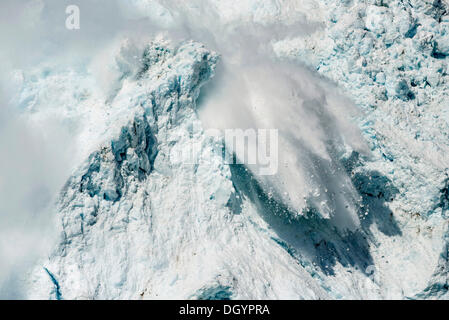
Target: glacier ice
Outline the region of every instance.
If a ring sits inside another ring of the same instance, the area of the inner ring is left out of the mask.
[[[174,28],[144,45],[125,40],[115,51],[109,48],[92,63],[93,75],[84,69],[40,67],[15,73],[22,89],[14,99],[19,109],[37,126],[49,117],[60,117],[75,135],[70,142],[76,147],[71,164],[76,168],[62,189],[56,205],[59,237],[48,258],[39,261],[28,277],[28,297],[50,299],[250,299],[447,298],[448,284],[448,111],[447,61],[449,54],[449,6],[445,1],[409,0],[330,1],[326,0],[269,1],[190,1],[175,6],[170,2],[138,0],[121,5],[130,19],[150,19],[162,29]],[[279,177],[260,177],[244,165],[227,165],[222,157],[227,148],[221,138],[206,135],[210,117],[227,127],[234,122],[236,127],[247,123],[288,127],[281,138],[284,162]],[[190,145],[197,145],[199,163],[186,164],[175,157]],[[352,228],[338,228],[337,216],[353,221]],[[245,111],[226,120],[224,111],[234,114],[238,108]],[[370,149],[359,146],[358,131]],[[281,102],[282,107],[270,110],[271,102]],[[214,18],[200,19],[206,9]],[[295,148],[301,151],[301,157],[292,157]],[[353,103],[361,112],[350,113]],[[249,110],[255,105],[259,109],[252,115]],[[189,32],[178,30],[188,24]],[[109,66],[104,56],[115,61]],[[298,137],[309,137],[303,141],[294,140]],[[301,162],[299,169],[291,164]],[[359,129],[350,129],[355,122]]]
[[[447,88],[447,64],[445,51],[448,5],[443,1],[413,1],[406,3],[399,1],[340,2],[322,1],[331,8],[329,17],[323,20],[327,27],[310,36],[284,39],[273,44],[278,55],[290,59],[298,59],[340,85],[366,113],[359,121],[376,159],[364,165],[384,173],[400,190],[389,206],[401,222],[403,232],[413,225],[410,220],[420,220],[429,225],[425,227],[430,233],[421,241],[438,242],[434,239],[440,237],[441,244],[431,250],[438,250],[434,255],[435,263],[421,268],[435,273],[432,277],[437,279],[441,290],[424,289],[425,294],[416,292],[419,297],[440,297],[448,292],[440,282],[445,283],[447,247],[446,240],[447,214],[441,202],[445,189],[448,161],[446,157],[448,128],[445,107],[449,100]],[[415,272],[402,265],[400,274],[386,267],[384,276],[398,278]],[[412,249],[408,249],[407,257],[395,258],[410,263],[416,256],[410,256]],[[438,236],[434,235],[435,229],[442,226]],[[421,235],[421,227],[414,226],[415,231]],[[386,250],[393,249],[388,245]]]

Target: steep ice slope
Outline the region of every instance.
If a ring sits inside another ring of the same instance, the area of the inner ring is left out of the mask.
[[[62,229],[60,242],[47,261],[33,273],[30,297],[49,298],[365,298],[443,297],[447,290],[447,155],[447,120],[444,108],[447,97],[445,41],[446,13],[442,2],[413,1],[409,4],[392,1],[366,3],[321,1],[244,1],[237,13],[223,2],[210,1],[220,9],[215,12],[227,25],[251,23],[294,23],[304,16],[325,26],[309,36],[279,38],[272,33],[274,51],[282,58],[298,59],[339,84],[365,113],[359,121],[372,150],[372,157],[366,157],[350,152],[337,161],[347,172],[360,198],[360,229],[343,233],[311,206],[304,216],[295,215],[288,206],[271,197],[253,174],[242,166],[225,166],[222,155],[222,140],[206,137],[195,112],[199,89],[214,73],[217,55],[196,43],[185,43],[179,47],[158,41],[149,46],[142,57],[135,75],[122,81],[106,105],[92,97],[87,100],[89,105],[102,105],[99,113],[87,111],[83,136],[90,146],[81,154],[91,154],[63,189],[58,205]],[[189,166],[176,156],[190,144],[199,144],[203,162]],[[134,1],[144,7],[150,1]],[[167,17],[167,11],[160,9],[161,16]],[[77,79],[78,75],[67,75],[68,79]],[[43,79],[42,88],[50,84]]]

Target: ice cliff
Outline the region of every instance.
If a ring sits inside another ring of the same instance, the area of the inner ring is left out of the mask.
[[[111,130],[110,141],[94,152],[68,182],[62,191],[58,207],[62,226],[60,244],[44,267],[34,275],[32,297],[64,299],[86,298],[90,299],[125,298],[230,298],[295,297],[310,298],[327,297],[328,293],[314,282],[312,275],[301,267],[283,246],[283,242],[270,233],[249,203],[245,214],[241,214],[243,194],[234,189],[231,168],[223,162],[222,141],[204,135],[195,112],[196,102],[200,88],[213,74],[218,56],[197,43],[190,42],[178,47],[169,47],[156,42],[144,50],[141,68],[132,80],[124,83],[110,108],[117,114],[111,116],[114,124],[123,123],[120,129]],[[201,163],[186,165],[177,155],[188,145],[199,145]],[[277,253],[276,264],[258,265],[254,260],[273,261],[273,252]],[[244,170],[245,182],[251,181]]]
[[[399,257],[402,267],[389,259],[389,263],[397,279],[402,277],[396,272],[409,275],[419,268],[433,270],[433,279],[428,287],[417,293],[418,297],[438,297],[447,294],[447,229],[447,215],[446,196],[448,169],[447,144],[448,123],[447,108],[449,101],[447,63],[447,50],[449,26],[449,11],[447,1],[358,1],[340,2],[327,1],[323,4],[331,8],[324,22],[326,27],[310,36],[285,39],[273,44],[279,56],[301,60],[320,73],[339,84],[366,113],[360,120],[360,126],[371,146],[375,160],[364,163],[364,169],[369,168],[377,170],[389,178],[397,189],[397,194],[391,199],[383,192],[376,196],[385,198],[398,221],[403,237],[412,237],[413,241],[403,252],[407,255]],[[440,237],[443,242],[440,253],[435,255],[435,262],[430,264],[422,260],[410,269],[404,265],[416,258],[417,242],[423,236],[423,242],[431,242]]]
[[[219,74],[220,53],[198,42],[158,37],[141,48],[125,42],[115,54],[116,81],[108,86],[108,98],[102,101],[92,88],[98,85],[85,71],[37,69],[19,77],[22,88],[17,104],[37,122],[48,113],[62,112],[64,119],[78,131],[77,142],[82,148],[75,160],[77,168],[62,189],[56,205],[60,237],[48,258],[39,262],[29,276],[29,297],[49,299],[145,299],[172,298],[209,299],[247,299],[448,298],[449,203],[448,114],[449,5],[443,1],[412,0],[332,1],[249,1],[219,2],[208,2],[221,25],[227,28],[249,24],[263,27],[282,26],[266,40],[273,53],[272,61],[299,64],[338,86],[362,112],[350,121],[356,122],[370,150],[364,155],[343,142],[338,146],[346,151],[333,154],[329,159],[314,155],[315,182],[335,200],[348,188],[348,194],[339,211],[354,207],[358,227],[347,229],[336,228],[331,214],[318,205],[321,196],[311,191],[299,215],[282,196],[273,196],[266,187],[273,181],[262,179],[243,165],[227,165],[224,160],[226,146],[222,138],[208,136],[198,115],[205,83],[214,83]],[[181,11],[150,1],[132,1],[132,12],[140,17],[155,15],[170,26],[180,13],[202,12],[199,6],[185,4]],[[179,155],[192,144],[199,162],[190,165]],[[350,186],[338,188],[330,177],[336,174]],[[55,108],[54,95],[62,100],[63,110]],[[302,22],[306,25],[298,35],[295,31]],[[297,180],[298,188],[307,184]]]

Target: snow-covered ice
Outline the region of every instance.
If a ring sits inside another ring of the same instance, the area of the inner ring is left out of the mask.
[[[57,198],[55,224],[59,235],[47,257],[41,258],[27,276],[27,298],[60,299],[369,299],[448,298],[449,122],[448,108],[449,3],[436,0],[394,0],[188,1],[176,5],[171,1],[136,0],[119,4],[127,19],[137,21],[149,19],[158,31],[145,38],[131,37],[111,43],[86,66],[62,66],[48,61],[27,70],[14,70],[14,86],[19,88],[12,101],[28,124],[42,129],[48,119],[59,118],[70,130],[70,144],[74,151],[69,164],[74,168]],[[224,158],[227,147],[222,137],[205,134],[209,127],[232,128],[249,126],[280,129],[280,170],[276,176],[258,176],[251,166],[227,164]],[[176,156],[193,144],[199,162],[190,164]]]

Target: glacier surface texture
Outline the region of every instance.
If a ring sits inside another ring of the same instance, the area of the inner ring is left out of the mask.
[[[120,26],[106,34],[92,32],[92,37],[104,37],[95,50],[89,51],[95,41],[69,46],[70,52],[56,57],[49,54],[57,41],[47,43],[43,55],[26,68],[15,65],[7,71],[12,93],[8,103],[21,123],[54,136],[63,135],[65,149],[71,156],[56,158],[65,163],[60,184],[48,201],[50,244],[20,275],[24,298],[35,299],[449,299],[449,3],[445,0],[291,0],[167,1],[135,0],[106,2],[120,13]],[[257,165],[230,164],[225,160],[232,150],[223,135],[209,135],[209,129],[278,129],[279,166],[275,175],[260,175]],[[52,1],[27,1],[28,20],[37,21],[59,6]],[[61,30],[67,39],[74,34],[81,39],[90,26],[81,6],[81,28],[77,31]],[[48,123],[58,122],[64,129],[49,130]],[[184,157],[187,149],[196,162]]]

